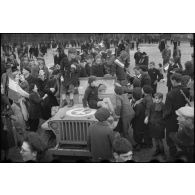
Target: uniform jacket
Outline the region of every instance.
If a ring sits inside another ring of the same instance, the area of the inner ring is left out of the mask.
[[[128,122],[132,122],[130,121],[134,118],[135,114],[133,109],[131,105],[130,104],[127,94],[124,94],[120,95],[116,95],[116,106],[115,113],[121,117],[123,118],[124,117],[132,116],[131,120]]]
[[[189,97],[189,92],[187,88],[183,88],[182,86],[178,86],[176,87],[175,87],[167,94],[165,103],[165,107],[163,116],[166,121],[166,127],[167,131],[171,131],[176,132],[178,129],[178,125],[177,116],[175,112],[175,111],[181,107],[182,107],[186,105],[186,101],[184,97],[181,93],[180,90],[182,89],[188,99]]]

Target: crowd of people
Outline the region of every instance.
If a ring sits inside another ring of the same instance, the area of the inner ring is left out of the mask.
[[[146,149],[155,148],[154,157],[161,155],[166,161],[181,158],[186,162],[193,162],[194,146],[194,56],[192,53],[192,59],[188,61],[182,67],[181,60],[181,51],[178,43],[174,43],[173,55],[168,45],[164,40],[159,43],[159,49],[162,55],[163,63],[157,66],[154,62],[149,60],[149,56],[144,51],[143,53],[137,43],[137,51],[134,56],[135,61],[134,76],[130,73],[130,52],[131,46],[128,40],[121,40],[118,42],[102,40],[99,41],[91,39],[82,43],[76,41],[72,41],[68,43],[54,42],[35,44],[3,44],[1,47],[1,145],[5,161],[8,157],[9,149],[15,146],[21,147],[21,154],[24,161],[37,162],[42,162],[47,161],[43,157],[47,152],[48,148],[42,140],[38,132],[40,124],[40,119],[47,120],[52,117],[52,108],[58,106],[61,108],[65,106],[71,107],[75,105],[74,98],[75,94],[78,94],[79,80],[80,77],[88,77],[88,86],[83,97],[83,108],[87,108],[97,109],[95,116],[98,122],[90,126],[88,134],[88,147],[91,153],[93,162],[99,162],[105,160],[116,162],[132,161],[134,153]],[[116,81],[114,86],[117,104],[114,106],[108,98],[103,99],[99,98],[98,93],[101,86],[96,83],[97,77],[114,77]],[[163,94],[157,91],[157,83],[161,80],[167,75],[168,92],[163,103]],[[47,53],[48,49],[52,49],[54,57],[54,64],[51,68],[47,68],[44,57]],[[165,139],[168,147],[169,159],[165,153],[163,139]],[[112,129],[110,124],[117,120],[117,126]],[[65,49],[68,44],[68,54],[65,53]],[[77,46],[81,48],[81,51],[77,50]],[[113,44],[115,49],[111,49]]]

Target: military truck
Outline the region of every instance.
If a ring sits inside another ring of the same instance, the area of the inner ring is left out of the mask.
[[[87,147],[87,141],[88,129],[91,124],[97,121],[94,115],[96,111],[95,109],[84,109],[82,104],[82,100],[85,90],[88,85],[88,78],[80,78],[80,85],[78,89],[78,94],[75,98],[75,105],[70,108],[66,106],[62,108],[55,110],[53,114],[54,116],[47,121],[42,125],[42,128],[47,131],[51,131],[54,133],[56,140],[56,146],[50,149],[53,155],[60,156],[73,156],[86,157],[90,157],[90,153]],[[97,78],[97,82],[100,86],[99,94],[100,98],[107,98],[109,97],[113,105],[117,104],[116,103],[116,99],[114,89],[115,78],[110,77]],[[114,122],[111,118],[110,124],[112,129],[116,126],[117,122]]]

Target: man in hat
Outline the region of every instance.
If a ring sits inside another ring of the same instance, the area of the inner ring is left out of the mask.
[[[136,53],[134,54],[135,64],[135,65],[139,65],[139,62],[142,56],[142,54],[140,48],[138,48]]]
[[[110,116],[110,112],[105,108],[101,108],[97,110],[95,114],[95,118],[99,121],[90,126],[89,128],[88,135],[88,147],[91,153],[93,162],[99,162],[103,160],[111,160],[113,156],[112,155],[112,148],[113,136],[113,132],[109,125],[109,122],[107,121]]]
[[[178,131],[173,138],[173,139],[177,146],[182,152],[182,156],[183,154],[187,159],[188,162],[194,162],[194,107],[184,106],[186,107],[182,107],[177,110],[176,109],[177,118],[179,126],[179,130]],[[180,153],[181,155],[181,152]]]
[[[127,162],[132,160],[133,156],[133,148],[130,142],[125,138],[119,136],[115,138],[113,142],[113,153],[114,151],[113,155],[116,163],[117,162]]]
[[[147,52],[143,52],[141,58],[139,62],[139,65],[145,65],[148,69],[149,58],[147,54],[145,53]]]
[[[74,104],[74,90],[79,84],[79,74],[78,65],[78,61],[75,59],[77,54],[77,50],[73,48],[70,48],[68,51],[68,57],[65,56],[61,61],[60,64],[61,88],[61,101],[60,106],[62,107],[66,105],[67,103],[66,98],[66,96],[69,92],[70,99],[70,103],[69,101],[68,107],[72,107]]]
[[[144,85],[150,85],[151,87],[151,79],[148,73],[148,70],[146,66],[144,65],[140,65],[138,68],[139,71],[141,75],[139,78],[141,83],[140,87],[141,86],[142,89]]]
[[[170,157],[174,157],[177,151],[176,145],[175,144],[171,138],[171,136],[177,132],[178,132],[178,128],[179,128],[177,120],[177,116],[175,112],[177,110],[182,107],[186,105],[187,102],[186,102],[185,98],[183,94],[188,98],[189,98],[189,91],[187,88],[183,88],[182,84],[181,83],[182,79],[182,75],[177,73],[174,73],[171,77],[171,81],[173,88],[168,94],[167,94],[165,102],[164,116],[166,127],[166,141],[169,148],[169,151]]]

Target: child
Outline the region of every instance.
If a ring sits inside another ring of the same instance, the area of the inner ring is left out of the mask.
[[[102,62],[101,56],[99,55],[97,55],[95,59],[95,61],[92,66],[91,74],[98,77],[104,77],[105,73],[106,74],[105,70],[104,65]]]
[[[110,116],[110,111],[105,108],[101,108],[97,110],[95,114],[95,118],[99,121],[90,126],[88,132],[88,141],[87,141],[89,149],[91,153],[93,162],[99,162],[103,160],[110,160],[113,158],[112,153],[112,144],[114,136],[114,134],[112,130],[109,126],[108,121],[107,121]]]
[[[164,156],[164,152],[163,139],[165,135],[165,123],[163,119],[164,102],[163,104],[162,100],[163,102],[163,94],[161,93],[157,93],[155,94],[154,95],[154,102],[151,107],[151,111],[149,119],[149,128],[151,137],[154,139],[154,142],[156,146],[156,150],[154,154],[154,156],[157,156],[159,154],[163,154]]]
[[[101,85],[97,86],[96,79],[96,77],[94,76],[90,76],[88,80],[89,85],[85,91],[84,97],[83,100],[83,107],[86,108],[88,104],[89,108],[96,109],[100,108],[101,107],[105,107],[109,109],[111,113],[112,112],[113,112],[112,104],[109,98],[100,99],[98,96],[98,92],[99,88]]]
[[[86,108],[88,104],[89,108],[96,109],[100,108],[100,102],[103,100],[98,98],[98,87],[96,85],[96,77],[94,76],[90,76],[92,77],[89,77],[88,81],[89,85],[85,91],[84,97],[83,100],[83,107]]]
[[[147,148],[151,148],[152,146],[152,140],[150,136],[148,126],[148,122],[150,115],[150,110],[153,103],[152,94],[153,90],[151,86],[149,85],[144,85],[142,89],[143,97],[144,95],[142,102],[143,100],[143,103],[145,107],[145,116],[144,123],[146,124],[146,128],[144,132],[145,146]]]
[[[135,148],[138,152],[140,150],[144,143],[143,141],[144,137],[144,131],[146,128],[146,124],[144,123],[145,115],[145,107],[142,101],[142,91],[140,87],[136,87],[133,89],[132,98],[133,104],[133,108],[135,112],[135,117],[132,121],[133,135],[133,137],[137,144]]]
[[[118,124],[118,126],[120,126],[121,135],[127,139],[133,144],[134,142],[133,138],[129,135],[130,126],[131,122],[135,115],[135,113],[133,109],[130,104],[127,94],[125,94],[123,89],[121,85],[117,83],[115,85],[115,90],[114,88],[116,95],[116,103],[115,114],[119,116],[120,116]]]
[[[87,55],[86,59],[86,63],[85,61],[82,61],[80,64],[80,77],[88,77],[92,75],[92,70],[93,56],[89,55]]]

